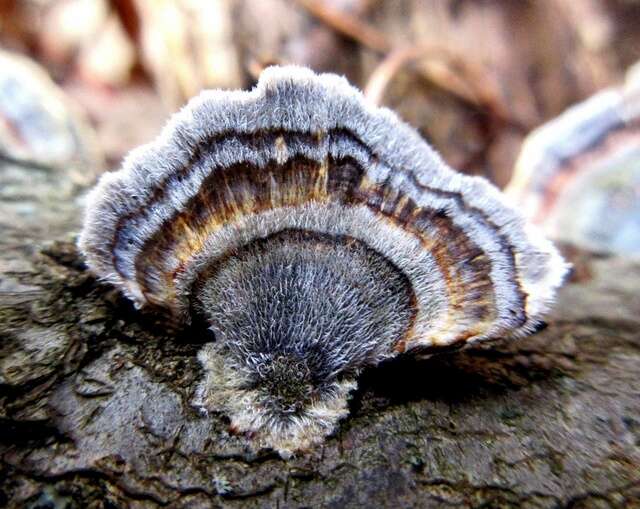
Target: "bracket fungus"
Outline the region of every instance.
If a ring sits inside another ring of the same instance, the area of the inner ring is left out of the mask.
[[[272,447],[285,456],[320,443],[348,413],[347,402],[360,370],[405,352],[458,348],[494,338],[523,336],[533,331],[552,301],[568,267],[554,247],[505,202],[501,193],[484,179],[462,175],[448,168],[420,136],[388,110],[370,105],[344,78],[295,67],[266,68],[253,91],[204,91],[174,117],[157,140],[130,153],[120,171],[105,174],[89,198],[84,227],[79,243],[93,272],[119,288],[138,305],[163,307],[178,323],[188,324],[196,314],[213,330],[216,342],[206,345],[199,355],[205,374],[194,403],[203,409],[227,414],[235,430],[248,433],[253,448]]]
[[[580,246],[588,250],[629,255],[640,255],[640,62],[629,69],[625,86],[608,88],[573,106],[554,119],[534,130],[526,139],[516,164],[515,173],[505,192],[522,204],[523,215],[541,228],[551,238]]]

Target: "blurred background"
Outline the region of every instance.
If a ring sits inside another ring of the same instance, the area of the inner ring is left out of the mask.
[[[483,175],[510,193],[532,219],[549,226],[552,235],[597,249],[640,254],[640,175],[639,80],[627,72],[640,57],[640,0],[26,0],[0,0],[0,157],[9,162],[25,161],[45,167],[55,165],[73,174],[74,185],[89,186],[103,170],[116,168],[128,150],[155,137],[170,114],[204,88],[250,88],[265,65],[294,63],[345,75],[373,101],[393,109],[423,135],[453,167],[468,174]],[[535,129],[589,98],[588,105],[541,136]],[[601,218],[613,207],[616,213],[603,224]],[[569,213],[570,219],[549,216]],[[622,239],[610,233],[623,230]]]

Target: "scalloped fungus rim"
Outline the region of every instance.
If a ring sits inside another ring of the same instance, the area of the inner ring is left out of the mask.
[[[171,119],[157,140],[131,152],[118,172],[105,174],[89,196],[84,226],[79,244],[93,273],[116,286],[139,306],[151,304],[164,308],[179,322],[188,323],[193,312],[202,308],[203,290],[215,267],[254,242],[276,237],[286,231],[309,233],[335,239],[347,238],[371,251],[370,259],[382,257],[409,282],[413,317],[397,338],[361,339],[370,354],[357,362],[344,361],[343,357],[359,358],[357,345],[326,343],[326,348],[341,350],[338,374],[343,366],[353,379],[361,368],[411,349],[447,350],[498,337],[518,337],[533,331],[550,305],[568,267],[553,245],[523,219],[494,186],[482,178],[465,176],[450,169],[419,135],[388,109],[372,106],[343,78],[296,67],[272,67],[265,70],[252,91],[204,91]],[[214,385],[236,391],[229,368],[201,355],[201,362],[211,370],[199,396],[201,407],[229,412],[235,427],[263,438],[261,444],[288,452],[320,441],[346,413],[345,403],[352,383],[335,378],[326,400],[314,400],[302,417],[275,424],[265,416],[251,418],[228,399],[212,395]],[[209,355],[231,356],[225,362],[250,379],[251,359],[214,348]],[[245,394],[237,399],[249,408],[256,399]],[[380,313],[389,305],[391,296],[381,296]],[[348,252],[337,250],[336,260],[347,262]],[[243,339],[229,339],[230,350]],[[250,352],[245,344],[236,351]]]

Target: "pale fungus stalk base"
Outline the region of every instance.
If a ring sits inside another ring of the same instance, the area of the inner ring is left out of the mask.
[[[284,458],[289,458],[297,452],[307,450],[323,442],[324,438],[334,432],[339,421],[348,416],[348,399],[358,384],[353,380],[334,381],[327,389],[323,398],[319,398],[298,413],[287,417],[275,413],[267,407],[268,395],[262,394],[260,388],[246,388],[250,381],[243,378],[241,374],[227,363],[219,345],[215,344],[208,344],[199,352],[198,357],[206,374],[200,383],[192,403],[204,413],[219,412],[229,417],[231,421],[231,429],[236,432],[248,434],[251,438],[249,444],[255,452],[263,448],[273,448]]]

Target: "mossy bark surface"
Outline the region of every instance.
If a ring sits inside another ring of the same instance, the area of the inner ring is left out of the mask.
[[[547,327],[531,337],[426,359],[404,357],[364,373],[351,402],[351,414],[322,447],[286,461],[271,452],[248,453],[246,437],[231,434],[224,415],[200,416],[190,405],[201,371],[196,356],[203,343],[212,339],[199,330],[170,331],[161,315],[136,309],[113,289],[96,281],[86,270],[71,235],[80,225],[75,191],[58,198],[44,187],[31,189],[30,209],[16,211],[13,223],[0,237],[0,506],[19,507],[529,507],[640,507],[640,262],[574,253],[574,277],[562,290]],[[12,167],[14,172],[39,171]]]

